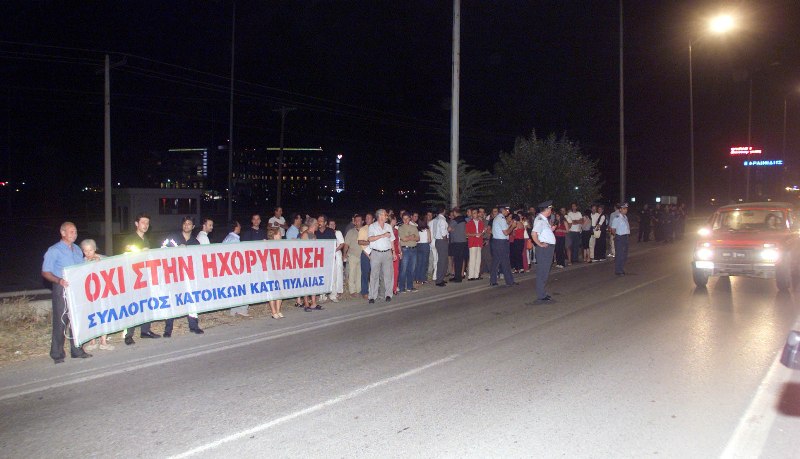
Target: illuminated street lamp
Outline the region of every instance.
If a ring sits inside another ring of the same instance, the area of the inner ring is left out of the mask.
[[[689,42],[689,73],[690,105],[690,163],[691,203],[690,211],[691,215],[695,215],[695,173],[694,168],[695,164],[694,153],[694,125],[693,102],[693,80],[692,57],[692,48],[694,43],[691,39]],[[719,15],[710,19],[708,30],[710,33],[718,35],[726,33],[734,29],[736,25],[733,17],[729,15]]]

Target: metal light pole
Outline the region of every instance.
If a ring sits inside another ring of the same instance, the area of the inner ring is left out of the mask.
[[[458,174],[459,148],[459,105],[460,63],[460,0],[454,0],[453,27],[452,62],[452,95],[451,118],[451,208],[457,207],[459,199],[458,192]]]
[[[110,70],[109,55],[105,55],[104,70],[105,81],[104,84],[104,215],[104,223],[105,255],[113,255],[112,205],[112,194],[111,189],[112,185],[111,170],[110,118]]]
[[[620,202],[624,202],[626,198],[625,151],[624,122],[624,77],[623,54],[623,0],[619,0],[619,5],[619,117],[620,131],[619,135],[620,151]]]
[[[692,51],[692,43],[690,39],[689,44],[689,80],[690,102],[690,192],[691,196],[690,215],[695,216],[695,174],[694,167],[695,163],[694,156],[694,125],[693,102],[693,74]]]
[[[783,129],[781,157],[782,160],[785,160],[786,150],[787,126],[787,108],[788,96],[784,97],[783,112]]]
[[[233,165],[233,147],[234,149],[233,136],[234,85],[235,41],[235,1],[233,4],[232,26],[231,43],[231,76],[229,126],[228,164],[227,197],[228,204],[227,211],[227,218],[228,222],[232,222],[232,187]]]
[[[751,136],[752,120],[752,82],[753,84],[752,74],[750,75],[749,90],[748,117],[748,130],[747,139],[748,153],[745,159],[749,161],[750,152],[752,149],[752,140]],[[750,183],[750,170],[752,166],[748,166],[746,170],[746,186],[745,201],[749,203]]]

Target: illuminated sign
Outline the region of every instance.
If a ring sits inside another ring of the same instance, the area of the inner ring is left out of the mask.
[[[783,166],[783,160],[754,160],[752,161],[744,161],[743,164],[745,166]]]
[[[762,150],[758,149],[754,149],[753,147],[731,147],[730,151],[730,155],[743,155],[762,154]]]

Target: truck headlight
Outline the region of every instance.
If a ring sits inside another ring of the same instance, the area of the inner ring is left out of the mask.
[[[713,250],[707,247],[701,247],[696,250],[695,255],[696,259],[705,261],[713,259],[713,254],[714,256]]]
[[[760,256],[761,260],[765,262],[777,262],[780,255],[778,250],[774,248],[766,248],[761,251]]]
[[[703,227],[698,230],[698,235],[702,236],[703,237],[709,236],[711,234],[711,230],[710,229],[706,227]]]

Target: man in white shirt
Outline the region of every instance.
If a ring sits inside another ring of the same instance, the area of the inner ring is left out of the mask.
[[[595,248],[596,242],[595,229],[600,222],[601,215],[597,209],[597,205],[591,205],[591,212],[590,216],[592,233],[590,237],[589,246],[589,262],[591,263],[595,258]]]
[[[387,221],[387,215],[385,209],[379,209],[376,213],[377,220],[368,227],[368,239],[370,252],[369,256],[370,264],[369,303],[374,303],[378,294],[381,278],[385,287],[386,301],[390,302],[392,297],[393,277],[393,263],[397,256],[394,252],[393,247],[395,238],[393,229]]]
[[[567,236],[567,245],[569,250],[570,260],[571,263],[576,263],[579,259],[581,243],[581,235],[583,220],[583,215],[578,209],[577,203],[572,202],[570,211],[567,213],[566,218],[567,222],[570,226]]]
[[[628,254],[630,231],[629,221],[627,217],[628,207],[627,203],[618,204],[619,214],[611,223],[611,231],[617,241],[617,253],[615,259],[615,274],[618,276],[625,276],[624,267]]]
[[[288,227],[286,223],[285,219],[282,215],[282,207],[275,207],[273,211],[274,215],[268,221],[268,227],[278,227],[282,238],[284,238]]]
[[[536,273],[536,280],[537,300],[541,302],[548,302],[553,300],[546,292],[546,284],[552,264],[556,240],[549,218],[552,213],[552,201],[546,201],[539,204],[539,213],[535,218],[532,230],[532,237],[535,245]]]
[[[437,286],[442,287],[446,285],[444,280],[446,276],[448,267],[449,226],[445,215],[446,209],[443,205],[438,208],[438,215],[430,224],[431,229],[437,256],[437,263],[435,268],[434,277]]]
[[[213,224],[214,224],[213,220],[205,216],[202,220],[202,228],[196,237],[199,243],[202,245],[210,244],[209,236],[207,235],[213,231]]]

